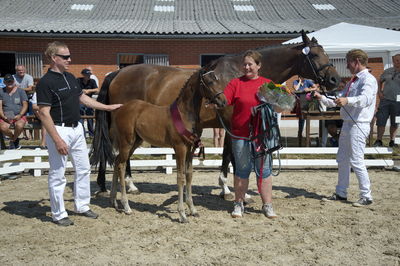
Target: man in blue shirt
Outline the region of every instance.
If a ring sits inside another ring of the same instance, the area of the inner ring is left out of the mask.
[[[304,94],[304,95],[308,92],[314,91],[317,89],[313,81],[308,79],[304,79],[302,76],[298,75],[298,79],[293,82],[293,87],[295,91],[296,94]],[[301,112],[302,110],[302,105],[300,101],[300,97],[298,98],[298,102],[296,105],[296,113],[297,113],[299,117],[299,121],[298,123],[299,127],[298,131],[299,145],[301,146],[300,140],[302,136],[302,133],[304,128],[305,120],[304,120]]]

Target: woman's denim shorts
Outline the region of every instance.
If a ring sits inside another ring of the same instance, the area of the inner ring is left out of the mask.
[[[254,159],[253,149],[251,141],[240,139],[232,139],[232,148],[235,161],[235,175],[241,178],[247,179],[253,169],[258,177],[267,178],[271,175],[272,169],[272,160],[270,160],[271,155],[267,153],[263,156]],[[260,175],[260,169],[262,165],[262,175]]]

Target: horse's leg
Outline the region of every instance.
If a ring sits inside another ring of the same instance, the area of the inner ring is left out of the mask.
[[[117,167],[118,167],[117,171],[118,171],[120,179],[120,180],[121,202],[123,207],[123,210],[125,214],[131,214],[132,212],[131,208],[130,208],[128,199],[127,198],[126,188],[125,179],[126,159],[129,156],[122,156],[120,157],[121,153],[121,149],[120,151],[120,153],[118,156],[119,158],[117,158],[118,163]],[[127,152],[126,152],[127,155],[129,153]],[[125,155],[125,152],[124,153],[123,155]]]
[[[221,171],[219,177],[219,185],[220,185],[222,189],[221,196],[223,196],[225,200],[231,200],[235,199],[233,194],[230,190],[227,184],[227,180],[229,168],[229,164],[231,161],[233,165],[234,163],[234,159],[232,153],[232,146],[231,137],[228,135],[226,135],[224,141],[224,145],[222,158],[222,162]]]
[[[196,208],[195,208],[192,197],[192,184],[193,168],[192,164],[193,154],[189,148],[188,148],[186,156],[185,165],[186,171],[185,169],[186,183],[186,203],[188,206],[190,210],[191,215],[198,217],[199,215]]]
[[[117,194],[117,190],[118,176],[119,173],[117,165],[118,162],[116,160],[114,163],[114,169],[112,183],[110,195],[110,200],[112,207],[113,205],[116,210],[120,209],[118,207],[117,199],[116,198]]]
[[[128,158],[126,162],[125,177],[126,177],[125,182],[126,186],[128,186],[127,192],[130,194],[140,194],[140,192],[138,188],[134,185],[132,175],[131,176],[130,158],[134,152],[143,142],[143,140],[137,135],[136,134],[134,141],[135,141],[129,153],[129,154]]]
[[[97,183],[99,187],[99,191],[97,191],[94,193],[98,196],[103,196],[104,194],[108,194],[108,191],[105,184],[106,182],[106,171],[105,166],[104,168],[102,164],[100,164],[98,172],[97,181]]]
[[[177,172],[178,197],[178,205],[179,221],[182,223],[187,223],[188,221],[187,217],[186,216],[183,201],[183,190],[185,181],[184,179],[184,175],[183,171],[185,170],[185,165],[186,155],[187,149],[185,145],[182,144],[175,147],[174,146],[176,158]]]
[[[125,187],[124,173],[126,160],[123,159],[123,157],[127,157],[121,154],[121,149],[120,152],[115,161],[115,162],[112,187],[110,195],[110,200],[115,209],[119,210],[117,201],[116,197],[117,193],[117,190],[118,176],[120,180],[121,200],[121,202],[123,206],[123,211],[127,214],[131,214],[132,212],[129,206],[129,205],[126,194]]]
[[[125,174],[126,186],[128,187],[127,192],[130,194],[140,194],[140,192],[138,188],[134,185],[133,180],[131,173],[130,158],[129,158],[126,163],[126,169]]]
[[[227,184],[227,179],[229,167],[229,163],[232,163],[233,168],[235,169],[235,160],[232,151],[232,140],[230,136],[226,134],[224,142],[223,157],[223,158],[220,175],[219,178],[219,185],[220,185],[222,189],[221,196],[223,196],[225,200],[229,200],[230,201],[234,199],[234,195],[230,190]],[[254,201],[248,193],[246,193],[245,196],[245,202],[248,203],[253,203]]]

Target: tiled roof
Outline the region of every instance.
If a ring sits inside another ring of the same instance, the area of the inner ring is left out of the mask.
[[[94,34],[115,34],[131,36],[150,35],[220,35],[281,34],[299,33],[303,28],[308,33],[340,22],[344,22],[400,30],[400,0],[275,0],[68,0],[64,1],[54,0],[1,0],[0,5],[0,33],[7,33],[12,32],[29,33]]]

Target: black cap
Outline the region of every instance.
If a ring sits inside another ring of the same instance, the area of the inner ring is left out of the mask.
[[[81,74],[86,75],[91,75],[92,74],[90,70],[85,68],[85,70],[84,68],[81,72]]]
[[[10,74],[6,74],[4,77],[4,82],[9,82],[14,81],[14,77]]]

